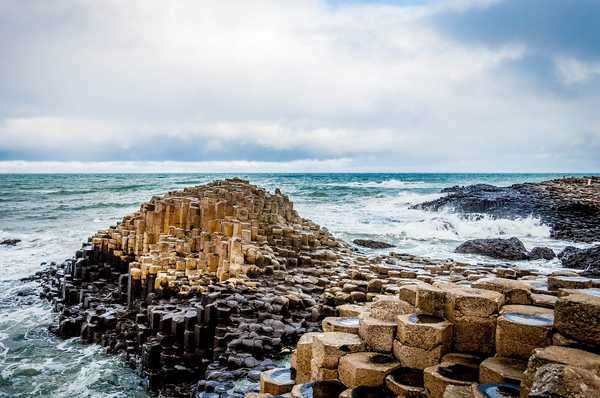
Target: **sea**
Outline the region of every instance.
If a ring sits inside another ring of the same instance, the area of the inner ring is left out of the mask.
[[[536,182],[565,176],[560,174],[331,174],[18,174],[0,174],[0,239],[21,239],[16,246],[0,246],[0,397],[147,397],[141,378],[118,357],[106,355],[100,346],[80,344],[77,338],[62,340],[49,333],[48,328],[55,320],[50,305],[38,298],[36,282],[20,280],[42,269],[44,263],[59,262],[71,257],[86,239],[97,230],[113,225],[125,215],[138,209],[141,203],[166,192],[230,177],[239,177],[272,191],[278,187],[290,197],[301,216],[311,219],[325,227],[337,237],[348,241],[358,238],[382,240],[396,245],[395,251],[441,259],[452,258],[471,263],[490,263],[495,261],[474,255],[456,255],[453,250],[467,239],[517,236],[529,248],[540,245],[550,247],[558,252],[568,245],[587,246],[571,242],[550,239],[550,228],[534,217],[518,219],[493,219],[487,216],[466,217],[449,209],[439,212],[412,210],[410,206],[442,196],[441,189],[452,186],[482,183],[504,186],[524,182]],[[513,262],[514,266],[536,267],[545,273],[561,268],[558,260],[540,262]]]

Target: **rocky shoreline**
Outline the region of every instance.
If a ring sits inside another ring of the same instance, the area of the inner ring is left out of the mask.
[[[523,218],[531,216],[540,218],[542,222],[551,227],[551,234],[552,238],[583,242],[600,242],[600,177],[582,177],[580,178],[565,178],[536,183],[515,184],[508,187],[500,187],[484,184],[480,184],[462,187],[457,186],[443,190],[447,195],[441,198],[413,206],[419,209],[437,211],[443,208],[449,208],[467,214],[487,214],[495,217],[510,218]]]
[[[448,260],[436,260],[395,253],[366,257],[309,220],[298,217],[289,198],[277,191],[273,195],[238,178],[173,192],[154,198],[116,226],[98,233],[77,252],[76,258],[47,268],[38,274],[43,294],[59,313],[55,333],[64,338],[79,336],[82,342],[101,344],[111,353],[119,354],[148,380],[148,389],[166,397],[238,397],[258,395],[258,384],[239,385],[236,380],[260,381],[260,397],[279,396],[307,397],[440,396],[455,391],[447,385],[466,387],[452,396],[491,396],[495,395],[469,395],[474,385],[503,384],[506,371],[521,383],[521,391],[534,391],[547,372],[561,375],[575,367],[581,385],[594,387],[600,372],[600,280],[583,277],[576,271],[561,271],[548,276],[536,270],[466,264]],[[292,368],[276,369],[273,359],[292,351]],[[571,355],[585,355],[585,366],[570,361]],[[544,369],[546,363],[561,364],[561,369]]]

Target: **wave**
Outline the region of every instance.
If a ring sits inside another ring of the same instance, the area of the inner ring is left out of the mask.
[[[376,181],[367,181],[361,182],[357,181],[351,182],[336,182],[324,184],[322,185],[334,186],[339,187],[362,188],[394,189],[403,189],[420,188],[424,189],[439,188],[446,186],[448,184],[419,181],[406,181],[395,179],[388,179],[390,180]]]
[[[434,213],[434,215],[410,222],[405,223],[389,231],[399,238],[407,238],[419,240],[439,240],[462,241],[471,239],[508,237],[533,238],[545,239],[550,237],[550,227],[542,223],[540,219],[532,217],[517,219],[500,219],[487,216],[475,217],[467,217],[454,213]]]
[[[133,202],[101,202],[93,203],[85,205],[67,205],[61,204],[52,210],[59,211],[74,211],[87,210],[109,208],[125,208],[136,207],[140,205],[140,202],[137,201]]]

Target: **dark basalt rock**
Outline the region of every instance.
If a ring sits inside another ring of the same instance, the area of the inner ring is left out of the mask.
[[[51,302],[58,313],[57,324],[50,329],[62,338],[80,337],[83,344],[100,344],[106,348],[107,353],[123,354],[130,365],[138,368],[147,379],[149,389],[160,393],[164,397],[189,397],[192,390],[194,397],[243,397],[247,391],[234,391],[232,382],[246,377],[250,381],[258,379],[261,371],[276,367],[271,358],[277,358],[286,347],[294,346],[304,332],[319,331],[321,318],[336,311],[324,305],[320,298],[324,288],[312,284],[312,268],[291,267],[277,270],[253,280],[258,285],[255,289],[242,284],[219,283],[213,276],[205,275],[207,292],[195,296],[183,295],[166,287],[155,291],[150,283],[146,288],[126,277],[127,265],[86,245],[77,254],[78,258],[48,266],[34,277],[41,283],[41,296]]]
[[[0,247],[1,245],[8,246],[13,246],[22,241],[19,239],[5,239],[1,241],[0,242]]]
[[[372,240],[355,239],[353,242],[356,245],[369,248],[372,249],[384,249],[396,247],[394,245],[384,242]]]
[[[466,241],[455,249],[455,252],[467,254],[478,254],[500,259],[515,260],[525,260],[529,258],[527,250],[523,244],[518,238],[513,237],[509,239],[478,239]]]
[[[566,178],[537,183],[516,184],[508,187],[498,187],[486,184],[479,184],[463,187],[451,187],[441,191],[448,194],[442,198],[412,206],[417,209],[436,211],[446,208],[466,214],[486,214],[493,217],[517,219],[532,216],[540,218],[542,222],[551,227],[551,234],[552,238],[586,242],[592,242],[600,240],[600,177],[584,177],[582,178]]]
[[[586,249],[581,249],[571,246],[566,247],[558,256],[563,266],[568,268],[583,269],[594,275],[600,275],[600,244]]]
[[[545,260],[550,260],[555,259],[556,255],[552,249],[545,247],[535,247],[530,251],[529,255],[529,259],[532,260],[544,259]]]

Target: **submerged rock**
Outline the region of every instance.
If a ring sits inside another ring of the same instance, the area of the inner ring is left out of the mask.
[[[373,240],[356,239],[352,241],[356,245],[373,249],[384,249],[396,247],[393,245],[385,242]]]
[[[529,258],[529,254],[521,241],[515,237],[507,239],[498,238],[494,239],[477,239],[466,241],[455,249],[455,252],[467,254],[476,254],[483,255],[499,259],[514,260],[525,260]]]

